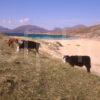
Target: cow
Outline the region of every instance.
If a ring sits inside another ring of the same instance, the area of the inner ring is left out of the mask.
[[[65,62],[69,63],[73,68],[76,64],[76,66],[81,66],[79,67],[85,66],[87,70],[88,74],[89,72],[90,74],[91,62],[90,56],[76,56],[78,55],[72,56],[66,55],[62,58],[66,61]]]
[[[32,49],[35,49],[38,54],[39,54],[39,51],[40,43],[32,41],[26,40],[19,40],[21,41],[17,41],[18,46],[17,47],[17,51],[18,53],[20,49],[26,49],[27,51],[27,52]]]
[[[18,43],[18,39],[16,38],[10,38],[7,43],[9,46],[10,47],[14,47],[14,43]]]

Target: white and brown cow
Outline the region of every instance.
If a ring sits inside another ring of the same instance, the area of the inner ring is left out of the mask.
[[[34,49],[35,49],[38,54],[39,52],[40,43],[28,40],[20,40],[15,38],[11,38],[10,40],[9,38],[8,44],[9,46],[13,46],[15,42],[17,45],[16,53],[17,52],[18,52],[22,49],[26,49],[27,50],[27,54],[29,50]]]
[[[26,40],[21,40],[19,41],[18,42],[17,52],[21,49],[26,49],[27,51],[33,49],[35,49],[38,54],[39,52],[40,43],[32,41]]]

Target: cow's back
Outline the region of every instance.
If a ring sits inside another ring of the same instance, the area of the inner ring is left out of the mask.
[[[91,64],[91,60],[89,56],[82,56],[82,60],[85,65],[87,65]]]
[[[19,48],[22,49],[22,48],[31,49],[36,49],[37,53],[38,52],[40,45],[40,43],[32,41],[28,41],[24,40],[23,39],[22,44],[19,44]]]
[[[89,56],[70,56],[70,64],[75,65],[84,66],[82,65],[87,65],[91,63],[90,58]]]

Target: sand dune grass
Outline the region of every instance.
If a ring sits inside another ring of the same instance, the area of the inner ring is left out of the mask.
[[[18,54],[14,52],[14,50],[8,47],[5,42],[4,42],[6,38],[0,40],[1,44],[0,45],[0,100],[99,100],[100,96],[100,77],[90,74],[89,75],[86,71],[74,68],[72,68],[67,64],[65,64],[58,59],[55,59],[50,56],[50,55],[45,53],[41,51],[40,54],[41,55],[35,55],[34,52],[30,52],[29,55],[25,55],[25,53],[23,53],[23,51]]]

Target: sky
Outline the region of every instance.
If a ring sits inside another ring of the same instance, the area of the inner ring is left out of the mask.
[[[29,24],[36,25],[49,29],[52,29],[56,27],[70,27],[79,24],[88,25],[99,24],[100,22],[100,0],[0,0],[0,25],[3,26],[10,28],[14,28],[18,26],[23,25]]]

